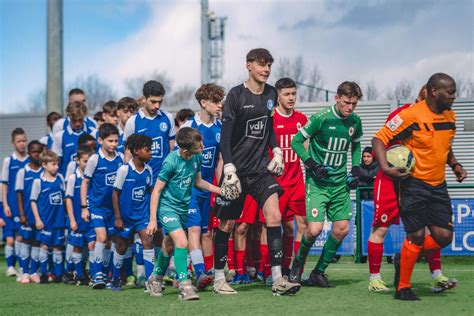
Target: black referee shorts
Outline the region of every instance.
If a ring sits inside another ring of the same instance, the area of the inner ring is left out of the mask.
[[[265,173],[249,175],[238,175],[242,189],[242,193],[236,200],[230,201],[224,200],[221,196],[217,196],[215,201],[213,213],[220,219],[227,220],[232,220],[239,219],[242,215],[244,203],[248,193],[258,202],[260,208],[263,208],[263,206],[266,201],[272,194],[277,193],[280,195],[283,193],[283,189],[269,172],[265,172]],[[223,177],[221,178],[220,184],[222,183]]]
[[[452,216],[452,209],[451,200],[448,193],[446,183],[436,186],[432,186],[416,178],[410,177],[401,181],[400,186],[399,213],[404,225],[405,231],[409,233],[422,229],[426,227],[434,226],[447,229],[453,231]]]

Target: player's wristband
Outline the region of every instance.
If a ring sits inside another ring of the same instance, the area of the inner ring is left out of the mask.
[[[462,168],[464,167],[459,163],[455,163],[455,164],[451,166],[452,171],[454,171],[456,167],[456,166],[460,166]]]
[[[81,208],[84,209],[88,208],[88,206],[86,205],[81,205]]]

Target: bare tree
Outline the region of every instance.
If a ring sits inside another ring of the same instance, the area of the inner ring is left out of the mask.
[[[103,80],[96,74],[92,74],[85,77],[80,76],[76,78],[73,82],[69,84],[65,94],[66,98],[69,90],[73,88],[79,88],[85,91],[86,95],[87,103],[88,108],[90,112],[95,112],[102,108],[103,104],[107,101],[112,99],[113,100],[117,99],[117,94],[108,83]]]
[[[168,98],[165,98],[165,102],[168,110],[175,111],[180,109],[185,108],[197,109],[197,102],[194,96],[196,89],[188,85],[184,85],[177,88],[175,92]]]
[[[18,105],[19,112],[24,113],[44,113],[46,109],[46,93],[44,89],[42,89],[37,91],[30,94],[27,99],[27,103]]]
[[[376,82],[372,80],[367,82],[366,87],[365,96],[366,100],[370,101],[377,100],[377,99],[379,96],[379,91],[375,83]]]
[[[320,88],[323,84],[323,77],[318,65],[310,66],[304,61],[303,57],[299,56],[293,59],[287,58],[279,59],[275,73],[276,78],[288,77],[299,83],[303,83],[309,86]],[[305,86],[300,86],[298,89],[298,96],[300,101],[305,102],[310,102],[318,100],[321,93],[321,91],[317,89]]]
[[[473,98],[474,96],[474,82],[472,79],[468,78],[458,78],[456,81],[456,88],[457,88],[456,92],[456,96],[459,97]]]
[[[401,100],[413,99],[414,97],[414,86],[413,82],[406,80],[402,80],[398,82],[394,91],[394,95],[396,99]]]
[[[124,83],[125,87],[125,94],[128,96],[137,98],[143,95],[143,91],[142,93],[144,83],[150,80],[156,80],[162,83],[168,95],[172,90],[172,81],[165,72],[161,72],[157,70],[151,71],[151,73],[125,79]]]

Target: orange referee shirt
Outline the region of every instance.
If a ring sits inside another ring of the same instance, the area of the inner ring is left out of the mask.
[[[435,186],[442,184],[445,180],[445,166],[447,162],[448,154],[452,146],[456,129],[455,122],[455,113],[451,110],[446,110],[439,114],[432,112],[425,101],[421,101],[400,112],[383,126],[374,136],[378,138],[386,145],[393,140],[398,140],[410,149],[414,156],[416,161],[412,176],[423,181],[428,184]]]

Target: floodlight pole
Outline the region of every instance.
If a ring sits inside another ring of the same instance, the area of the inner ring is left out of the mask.
[[[209,31],[208,10],[209,12],[208,0],[201,0],[201,84],[210,83],[210,75],[209,71],[210,67],[209,63],[210,61],[209,56],[210,48]]]
[[[48,0],[47,8],[47,89],[47,104],[46,109],[48,113],[55,111],[62,114],[63,112],[63,48],[62,40],[63,26],[63,0]]]

